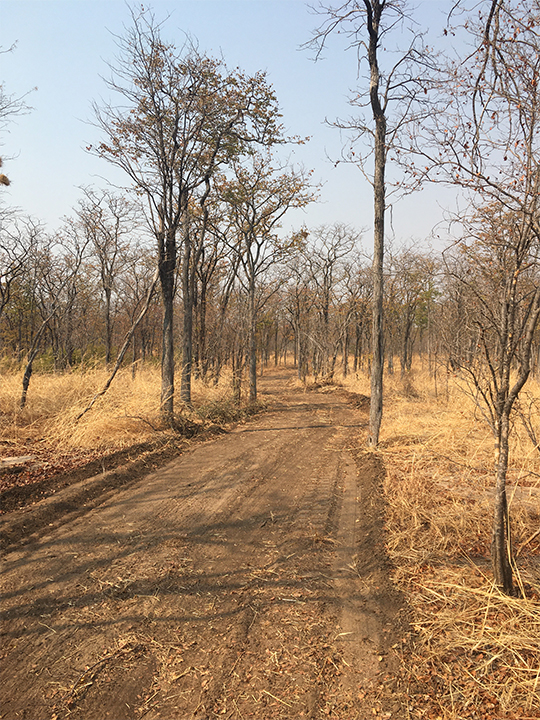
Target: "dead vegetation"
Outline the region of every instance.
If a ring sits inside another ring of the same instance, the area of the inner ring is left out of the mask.
[[[412,633],[402,647],[402,675],[398,684],[410,717],[455,720],[469,718],[523,720],[540,716],[540,457],[523,422],[515,423],[509,480],[513,539],[521,597],[503,596],[494,586],[488,557],[492,516],[493,440],[472,401],[460,392],[452,376],[438,377],[438,387],[428,372],[420,366],[403,380],[399,374],[386,378],[386,404],[380,451],[386,467],[385,489],[387,498],[386,543],[394,568],[394,581],[407,597]],[[22,412],[17,405],[20,377],[4,373],[0,390],[2,456],[20,455],[37,457],[40,474],[140,443],[171,432],[159,426],[158,371],[147,367],[134,375],[125,370],[105,397],[77,424],[73,418],[102,383],[105,370],[61,375],[36,375],[27,407]],[[238,409],[229,397],[227,382],[216,388],[195,383],[193,409],[184,409],[183,418],[201,427],[230,423],[253,409]],[[352,399],[369,394],[369,379],[362,374],[339,380]],[[533,382],[528,389],[533,399],[540,394]],[[25,472],[30,476],[33,461],[28,461]]]
[[[494,588],[489,558],[491,531],[494,442],[472,401],[460,392],[451,376],[444,377],[443,392],[436,397],[434,379],[420,366],[403,380],[397,375],[387,378],[381,449],[386,468],[385,490],[388,506],[387,549],[394,566],[394,582],[405,592],[411,611],[412,637],[403,650],[402,690],[407,697],[410,716],[447,720],[511,718],[518,720],[540,717],[540,457],[520,422],[514,429],[508,492],[512,520],[513,544],[517,561],[516,575],[521,597],[508,597]],[[348,379],[348,389],[366,393],[366,379]],[[532,382],[529,391],[538,392]]]
[[[39,481],[42,477],[73,470],[101,457],[110,457],[134,447],[148,447],[175,442],[181,437],[191,437],[208,428],[215,430],[259,410],[261,406],[238,406],[232,400],[227,375],[218,386],[211,386],[200,381],[194,381],[193,407],[181,407],[177,417],[177,432],[163,425],[158,401],[160,384],[159,367],[147,366],[132,374],[131,368],[121,371],[106,395],[97,400],[90,411],[78,420],[78,416],[103,385],[107,372],[105,368],[78,370],[61,374],[35,373],[26,407],[20,409],[21,373],[11,371],[2,373],[0,387],[0,456],[10,458],[0,478],[0,490],[14,484],[26,484]]]

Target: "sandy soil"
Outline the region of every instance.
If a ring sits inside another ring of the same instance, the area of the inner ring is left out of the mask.
[[[306,393],[292,386],[292,371],[280,369],[261,379],[261,392],[270,409],[227,434],[196,445],[159,470],[103,496],[99,504],[92,503],[8,549],[2,564],[2,642],[0,674],[0,718],[38,720],[169,719],[208,720],[212,718],[340,718],[344,720],[407,717],[390,690],[397,659],[394,649],[403,635],[401,599],[391,586],[384,546],[380,485],[382,470],[375,454],[361,451],[367,418],[362,402],[334,387]],[[39,503],[30,510],[16,510],[6,520],[31,527],[31,513],[40,514]]]

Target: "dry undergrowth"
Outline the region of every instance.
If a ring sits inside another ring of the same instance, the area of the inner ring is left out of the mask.
[[[130,369],[120,371],[106,394],[97,399],[90,411],[77,421],[78,416],[102,389],[109,375],[104,367],[61,374],[33,374],[26,407],[20,410],[21,380],[22,372],[4,372],[0,374],[0,454],[4,456],[13,455],[61,453],[67,454],[104,453],[125,448],[166,436],[171,431],[162,425],[159,412],[160,372],[158,367],[146,366],[139,369],[133,377]],[[226,376],[218,386],[206,385],[200,381],[194,380],[192,389],[193,408],[188,409],[178,401],[176,407],[180,423],[189,422],[192,427],[225,423],[238,418],[241,411],[232,403],[229,390],[230,384]]]
[[[540,455],[519,423],[514,429],[509,486],[514,550],[517,557],[516,579],[523,597],[505,597],[493,585],[489,559],[492,501],[494,443],[491,434],[472,403],[457,387],[453,377],[438,378],[437,397],[433,377],[420,367],[403,381],[398,373],[386,379],[385,402],[381,447],[387,471],[385,489],[388,501],[387,546],[395,567],[395,580],[408,597],[414,637],[404,655],[406,693],[411,718],[421,717],[460,720],[464,718],[513,718],[521,720],[540,716]],[[344,384],[354,392],[370,392],[366,377],[348,378]],[[538,387],[531,381],[528,392],[539,396]]]
[[[517,579],[524,597],[514,599],[500,594],[492,584],[489,560],[493,474],[493,438],[470,400],[459,391],[452,377],[438,375],[437,391],[433,376],[420,367],[403,381],[398,373],[386,380],[381,450],[387,470],[385,488],[388,500],[387,547],[395,567],[395,580],[407,596],[415,638],[404,651],[404,690],[411,718],[458,720],[468,718],[525,720],[540,717],[540,455],[519,422],[514,429],[509,488],[514,543],[518,564]],[[108,374],[102,369],[56,375],[34,375],[26,409],[20,410],[21,373],[3,372],[0,378],[0,455],[92,454],[128,447],[168,432],[159,425],[159,369],[145,367],[134,375],[124,370],[104,397],[77,423],[75,417],[102,387]],[[230,399],[228,378],[217,388],[194,382],[194,410],[178,407],[193,424],[218,423],[234,419],[237,411]],[[349,390],[369,395],[369,378],[362,374],[339,381]],[[540,389],[531,381],[527,392],[540,398]]]

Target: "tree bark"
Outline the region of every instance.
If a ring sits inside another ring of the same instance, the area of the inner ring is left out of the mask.
[[[369,444],[374,447],[378,446],[383,409],[383,363],[384,359],[383,340],[383,290],[384,232],[385,202],[386,120],[382,112],[376,116],[375,151],[374,195],[374,249],[372,270],[373,276],[372,340],[371,395],[369,433]]]
[[[161,412],[163,420],[170,426],[174,427],[174,303],[176,259],[176,243],[174,237],[160,237],[159,270],[163,307],[162,351],[161,372]]]
[[[377,53],[379,41],[379,24],[385,3],[364,1],[368,17],[367,22],[369,38],[368,57],[370,69],[370,102],[375,123],[374,154],[374,176],[373,180],[374,196],[374,248],[372,269],[373,279],[372,337],[371,392],[369,433],[369,444],[374,447],[378,446],[383,409],[383,364],[384,360],[383,337],[383,270],[384,248],[385,194],[386,139],[386,116],[379,97],[379,71]]]
[[[182,358],[181,389],[180,394],[181,400],[188,405],[191,405],[191,382],[193,355],[193,290],[191,266],[191,248],[189,239],[186,238],[184,242],[184,253],[182,273],[183,317]]]
[[[509,446],[509,418],[506,413],[501,417],[499,426],[496,453],[496,478],[494,518],[492,530],[491,557],[495,583],[504,593],[513,594],[512,551],[511,547],[510,524],[506,494],[506,480],[508,464]]]
[[[254,403],[257,399],[257,349],[256,334],[257,314],[255,292],[255,286],[254,282],[250,282],[249,293],[249,402]]]

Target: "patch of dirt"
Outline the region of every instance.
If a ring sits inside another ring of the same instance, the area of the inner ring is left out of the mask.
[[[70,485],[130,462],[136,456],[162,450],[167,443],[153,443],[147,442],[111,453],[88,453],[81,452],[59,455],[51,452],[41,451],[36,455],[27,456],[28,460],[0,470],[0,513],[5,514],[39,501]]]
[[[20,543],[26,543],[46,527],[57,527],[101,504],[108,495],[145,477],[151,472],[177,457],[190,446],[190,442],[181,437],[164,442],[144,443],[91,461],[64,473],[47,475],[38,481],[27,485],[13,485],[0,494],[0,503],[4,515],[0,532],[0,550],[4,551]],[[206,433],[197,439],[204,441],[212,433]]]
[[[392,689],[398,647],[405,629],[402,600],[391,585],[384,544],[381,480],[384,471],[376,454],[362,451],[366,416],[340,390],[304,393],[287,387],[293,373],[282,368],[262,379],[261,390],[270,410],[227,434],[189,447],[179,458],[123,487],[108,488],[85,508],[68,508],[69,516],[36,532],[33,522],[48,499],[27,510],[12,512],[10,523],[24,518],[26,532],[34,535],[4,556],[2,645],[0,669],[0,717],[34,720],[105,720],[174,718],[205,720],[212,718],[332,718],[344,720],[407,717]],[[55,500],[74,491],[74,486],[57,493]]]

